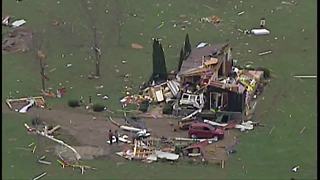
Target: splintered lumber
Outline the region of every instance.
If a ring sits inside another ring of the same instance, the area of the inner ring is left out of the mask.
[[[121,125],[112,119],[111,116],[109,116],[109,120],[114,124],[119,127],[121,126]]]
[[[225,161],[223,160],[221,160],[221,168],[223,169],[225,166]]]
[[[35,151],[37,146],[35,145],[32,151],[33,155]]]
[[[273,131],[275,127],[276,126],[273,126],[270,131],[269,134],[270,136]]]
[[[38,159],[42,160],[46,158],[45,154],[44,156],[43,156]]]
[[[202,109],[197,110],[187,116],[181,119],[184,120],[188,119],[192,117],[198,113],[202,111],[201,110]]]
[[[52,133],[62,127],[59,125],[56,126],[52,128],[53,129],[48,130],[48,134],[52,134]]]
[[[46,172],[43,173],[34,178],[33,179],[33,180],[37,180],[43,177],[48,173]]]
[[[307,127],[303,127],[300,132],[300,134],[302,134],[306,128]]]
[[[270,50],[268,51],[262,52],[258,54],[260,56],[270,54],[273,52]]]
[[[43,164],[50,165],[51,165],[51,162],[48,161],[38,160],[38,162]]]
[[[245,11],[241,11],[243,12],[239,12],[238,15],[239,16],[245,13]]]
[[[205,4],[202,5],[205,7],[206,7],[211,10],[214,10],[214,8],[209,6]]]
[[[63,169],[65,166],[65,165],[61,160],[57,160],[57,161],[62,167]]]
[[[293,77],[296,77],[294,78],[308,79],[315,79],[318,77],[315,75],[297,75]]]

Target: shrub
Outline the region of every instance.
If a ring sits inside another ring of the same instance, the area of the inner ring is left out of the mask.
[[[98,112],[100,112],[104,110],[105,106],[100,104],[94,104],[93,107],[93,111]]]
[[[163,114],[172,114],[173,109],[173,105],[169,103],[166,103],[163,108]]]
[[[139,110],[143,112],[147,112],[149,107],[149,102],[150,101],[147,100],[143,101],[140,105]]]
[[[265,72],[264,73],[264,77],[265,79],[269,79],[271,74],[269,69],[263,67],[259,67],[255,69],[258,70]]]
[[[33,126],[36,126],[42,124],[42,122],[39,117],[35,117],[31,119],[31,122]]]
[[[80,106],[80,102],[77,100],[69,100],[68,103],[69,106],[72,107],[79,107]]]

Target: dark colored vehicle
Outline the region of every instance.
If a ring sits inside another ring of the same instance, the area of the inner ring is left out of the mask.
[[[223,139],[224,135],[224,130],[219,128],[216,128],[206,123],[202,123],[198,122],[197,123],[193,123],[190,125],[188,133],[189,137],[194,138],[211,138],[218,137],[218,139]]]

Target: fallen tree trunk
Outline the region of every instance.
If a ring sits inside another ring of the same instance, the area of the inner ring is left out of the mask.
[[[57,130],[62,126],[58,125],[48,131],[48,134],[52,134],[52,133]]]
[[[119,127],[121,126],[121,125],[112,119],[111,116],[109,116],[109,120],[114,124]]]
[[[81,159],[81,157],[79,153],[72,147],[69,145],[65,143],[61,140],[57,139],[52,136],[50,136],[46,134],[43,132],[37,131],[37,134],[39,134],[52,140],[68,148],[74,152],[76,156],[77,160]]]
[[[76,156],[77,160],[81,159],[81,157],[79,153],[72,147],[61,140],[54,138],[54,137],[44,133],[45,132],[41,132],[38,130],[34,131],[38,134],[48,138],[68,148],[74,152]],[[25,126],[28,130],[29,131],[31,131],[29,130],[33,128],[29,127],[26,123],[24,124]]]

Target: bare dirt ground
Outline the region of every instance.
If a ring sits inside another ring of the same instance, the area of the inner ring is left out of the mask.
[[[61,129],[57,131],[61,133],[61,138],[63,138],[63,133],[72,136],[76,142],[71,142],[67,139],[62,139],[71,146],[75,146],[75,149],[79,152],[83,159],[92,159],[97,157],[106,156],[111,157],[116,156],[115,152],[120,151],[127,145],[121,143],[117,145],[112,145],[107,144],[107,133],[110,128],[113,132],[118,128],[107,119],[105,113],[99,113],[87,112],[83,109],[74,109],[67,107],[57,107],[51,110],[35,108],[35,107],[29,110],[27,114],[31,117],[35,117],[39,116],[41,120],[45,121],[48,125],[60,125]],[[173,128],[177,126],[177,119],[170,118],[158,115],[151,118],[143,118],[153,137],[187,137],[187,131],[179,130],[173,132]],[[205,148],[206,154],[206,159],[212,162],[218,162],[222,160],[227,160],[227,154],[225,148],[233,145],[237,136],[236,130],[230,130],[225,132],[225,138],[222,140],[209,145]],[[112,118],[120,124],[124,124],[124,119],[118,118]],[[119,131],[118,133],[130,135],[128,132]],[[56,152],[61,151],[60,147],[56,147]],[[6,106],[2,111],[10,111]],[[68,151],[60,155],[68,156]]]
[[[31,49],[32,47],[32,42],[33,34],[31,30],[30,29],[22,28],[16,28],[7,34],[6,37],[3,38],[2,43],[2,53],[6,54],[6,53],[25,52]]]

